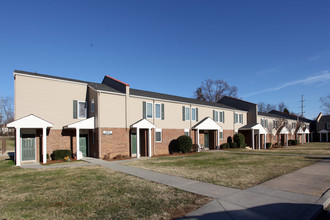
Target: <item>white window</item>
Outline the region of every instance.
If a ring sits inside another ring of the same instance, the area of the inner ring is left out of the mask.
[[[95,110],[94,107],[95,109],[94,99],[94,97],[91,101],[91,111],[93,114]]]
[[[184,135],[189,136],[189,129],[184,129]]]
[[[224,111],[220,111],[219,114],[219,122],[225,123],[224,122],[225,116]]]
[[[218,118],[218,111],[215,111],[214,116],[214,121],[218,122],[219,121]]]
[[[239,114],[239,123],[242,124],[243,124],[243,114]]]
[[[161,104],[155,104],[155,118],[157,119],[161,119]]]
[[[78,109],[77,107],[78,111],[78,118],[86,118],[87,116],[87,111],[85,110],[87,110],[86,106],[86,102],[80,101],[78,101]]]
[[[156,129],[156,142],[162,142],[162,129]]]
[[[196,121],[196,108],[191,108],[191,119],[192,121]]]
[[[220,131],[220,140],[223,140],[223,131]]]
[[[238,114],[236,113],[234,113],[234,123],[237,124],[238,122]]]
[[[186,107],[185,110],[185,120],[188,121],[190,120],[190,108]]]
[[[147,115],[147,118],[152,118],[153,116],[153,109],[152,111],[153,107],[152,103],[148,103],[146,104],[147,106],[147,113],[146,111]]]

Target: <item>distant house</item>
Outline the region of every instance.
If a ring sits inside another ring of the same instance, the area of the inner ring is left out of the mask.
[[[316,119],[317,127],[317,132],[319,136],[319,141],[322,142],[329,142],[330,124],[330,115],[323,115],[321,112]]]

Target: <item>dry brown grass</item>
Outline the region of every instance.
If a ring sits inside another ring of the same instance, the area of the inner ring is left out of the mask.
[[[311,164],[319,160],[317,159],[311,159],[300,156],[287,156],[241,154],[217,152],[204,152],[195,155],[183,156],[178,156],[150,158],[126,163],[129,165],[152,170],[167,174],[179,176],[204,182],[241,189],[245,189],[282,175]]]
[[[23,218],[34,219],[74,219],[85,218],[108,219],[168,219],[181,216],[203,205],[211,200],[211,199],[166,186],[147,181],[103,168],[92,166],[77,168],[30,170],[17,168],[10,165],[8,161],[0,161],[0,219],[19,219]]]
[[[273,148],[265,150],[255,150],[255,151],[243,149],[229,149],[226,151],[236,151],[245,152],[256,153],[260,152],[265,153],[273,153],[290,154],[311,155],[326,155],[330,156],[330,143],[322,142],[311,142],[313,143],[302,144],[304,145],[299,145],[277,148]]]

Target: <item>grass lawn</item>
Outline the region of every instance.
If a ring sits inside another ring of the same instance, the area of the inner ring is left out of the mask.
[[[240,189],[245,189],[282,175],[288,173],[305,166],[315,163],[319,159],[310,159],[303,156],[290,156],[268,155],[241,154],[218,152],[203,152],[192,155],[186,156],[166,156],[150,158],[125,163],[129,165],[152,170],[167,174],[174,175],[209,183]]]
[[[0,219],[19,219],[23,218],[34,219],[75,219],[79,218],[112,219],[168,219],[181,216],[197,208],[210,201],[210,198],[204,197],[173,188],[147,181],[131,176],[100,167],[92,166],[76,168],[54,169],[45,169],[37,170],[16,168],[11,161],[0,161]]]
[[[330,157],[330,141],[329,143],[323,142],[313,142],[311,143],[307,143],[307,144],[291,146],[279,148],[273,148],[265,150],[255,150],[257,151],[242,149],[228,149],[228,151],[233,151],[252,152],[272,153],[290,154],[294,154],[313,155],[329,155]]]

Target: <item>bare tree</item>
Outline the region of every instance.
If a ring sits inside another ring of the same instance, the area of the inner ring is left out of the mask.
[[[265,103],[263,102],[259,102],[258,105],[258,112],[265,112],[263,113],[268,112],[266,110]]]
[[[330,92],[327,96],[323,97],[320,98],[320,101],[322,105],[321,106],[322,110],[324,110],[325,114],[330,114]]]
[[[12,97],[6,97],[2,99],[2,121],[0,121],[6,124],[12,122],[14,119],[14,101]]]
[[[199,100],[212,102],[216,102],[224,96],[225,96],[237,97],[237,87],[235,86],[230,86],[226,81],[222,80],[217,80],[207,79],[203,82],[202,82],[200,87],[198,87],[194,93],[195,98]]]
[[[276,109],[276,105],[271,104],[267,104],[266,107],[266,111],[269,112]]]
[[[285,111],[283,110],[287,108],[285,104],[283,103],[285,102],[280,102],[278,105],[278,111],[283,112]]]

